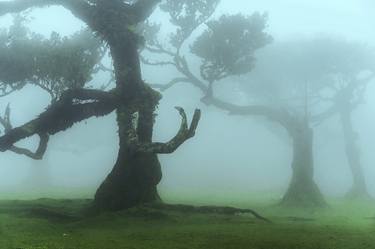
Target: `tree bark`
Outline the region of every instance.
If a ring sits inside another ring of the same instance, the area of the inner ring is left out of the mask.
[[[156,153],[145,153],[134,150],[128,135],[135,130],[138,141],[142,143],[151,143],[152,139],[154,120],[154,112],[160,98],[157,92],[145,86],[141,77],[141,73],[137,43],[134,37],[125,36],[123,37],[119,34],[114,36],[110,35],[108,37],[115,70],[116,80],[116,87],[125,101],[117,108],[117,121],[119,129],[119,151],[117,160],[113,169],[99,188],[95,194],[94,205],[95,209],[102,210],[118,210],[160,200],[157,190],[157,185],[160,181],[162,176],[160,164]]]
[[[292,172],[293,170],[291,181],[288,189],[281,202],[281,205],[289,206],[316,207],[321,207],[326,205],[324,198],[314,180],[314,172],[313,149],[313,129],[309,127],[308,122],[301,122],[291,135],[293,142],[293,151]]]
[[[133,152],[128,140],[128,133],[135,129],[140,142],[152,143],[155,104],[151,103],[151,105],[144,104],[144,108],[137,112],[138,118],[126,106],[117,109],[117,121],[119,129],[119,144],[120,148],[115,166],[95,194],[94,205],[96,209],[103,210],[118,210],[156,201],[160,200],[157,190],[157,185],[160,181],[162,176],[161,167],[156,153]]]
[[[351,110],[347,108],[342,108],[340,111],[340,118],[343,129],[344,136],[345,142],[345,149],[346,155],[350,169],[352,174],[352,178],[353,182],[351,188],[347,193],[346,196],[351,199],[359,199],[370,198],[367,190],[366,183],[360,158],[360,151],[357,142],[358,138],[358,134],[354,131],[351,118]]]

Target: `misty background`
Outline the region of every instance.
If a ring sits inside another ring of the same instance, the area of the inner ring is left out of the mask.
[[[287,188],[291,174],[291,166],[292,148],[265,126],[263,117],[230,116],[221,110],[202,105],[199,100],[201,96],[198,91],[189,85],[178,85],[165,92],[158,111],[153,141],[165,141],[174,135],[179,126],[179,117],[173,106],[183,106],[190,117],[196,107],[202,108],[202,119],[195,137],[183,145],[172,155],[159,155],[163,169],[163,178],[159,186],[161,195],[184,193],[214,197],[224,195],[228,198],[259,192],[281,194]],[[43,161],[36,161],[8,152],[0,153],[0,197],[6,197],[16,192],[20,195],[28,190],[35,197],[47,196],[51,191],[62,196],[92,197],[97,187],[111,170],[116,159],[118,147],[117,129],[114,114],[101,118],[93,118],[76,125],[71,129],[51,137],[49,147]],[[256,11],[267,12],[269,16],[267,32],[274,37],[274,43],[293,40],[314,38],[327,35],[375,46],[374,14],[375,3],[370,0],[325,1],[321,0],[253,0],[222,0],[213,18],[226,14],[242,13],[249,15]],[[316,181],[323,193],[334,196],[343,195],[351,185],[351,176],[345,155],[343,136],[337,114],[315,129],[314,145],[315,171]],[[360,137],[359,144],[369,192],[375,196],[375,155],[373,151],[375,144],[375,118],[373,114],[375,107],[375,82],[371,82],[365,96],[366,102],[356,109],[353,116],[353,124]],[[7,104],[11,104],[13,125],[18,126],[30,120],[43,111],[49,104],[49,96],[35,87],[27,86],[22,90],[0,99],[0,112],[4,111]],[[31,19],[28,25],[33,31],[49,36],[53,30],[63,35],[68,35],[83,28],[84,24],[62,8],[53,7],[31,11],[27,14]],[[165,69],[143,67],[145,81],[152,83],[167,83],[176,73],[172,68],[167,75]],[[218,96],[235,99],[238,104],[246,104],[246,97],[235,84],[218,84]],[[37,169],[47,169],[49,183],[38,183],[34,175],[41,171]],[[157,10],[151,20],[165,24],[168,20]],[[0,17],[0,28],[7,28],[11,23],[11,16]],[[36,148],[37,139],[31,139],[21,143],[30,148]],[[101,84],[100,78],[94,78],[93,84]],[[168,32],[168,24],[162,30]],[[274,125],[282,133],[283,129]]]

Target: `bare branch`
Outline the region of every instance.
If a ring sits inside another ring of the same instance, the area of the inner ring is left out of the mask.
[[[104,101],[109,102],[113,102],[116,96],[112,93],[116,90],[112,90],[108,92],[100,90],[93,89],[89,89],[79,88],[77,89],[69,89],[67,90],[61,95],[60,100],[68,101],[73,100],[80,100],[82,101],[87,100]]]
[[[183,108],[179,107],[175,107],[178,111],[182,118],[180,128],[178,132],[169,142],[163,143],[140,143],[137,138],[132,138],[128,139],[135,142],[134,147],[135,145],[135,151],[140,152],[149,153],[168,154],[172,153],[182,144],[190,138],[194,137],[201,115],[201,111],[198,109],[195,110],[193,118],[189,128],[186,115],[186,114]]]
[[[177,65],[173,62],[169,61],[151,61],[142,56],[140,56],[140,59],[143,64],[151,66],[166,66],[168,65],[175,66]]]
[[[23,155],[33,159],[36,160],[41,160],[43,157],[46,151],[49,139],[49,136],[46,134],[38,134],[40,138],[40,141],[37,149],[36,152],[33,152],[28,149],[18,147],[13,145],[9,150],[17,154]]]
[[[145,49],[150,52],[152,53],[168,55],[168,56],[175,57],[177,54],[170,51],[165,48],[160,44],[158,44],[151,47],[152,46],[145,46]]]
[[[47,134],[38,134],[40,138],[40,141],[37,149],[36,152],[33,152],[28,149],[19,147],[17,146],[13,146],[9,149],[11,151],[18,154],[24,155],[33,159],[37,160],[41,160],[47,148],[49,137]],[[7,106],[3,117],[0,116],[0,123],[4,128],[5,135],[6,134],[12,130],[12,125],[10,119],[10,115],[11,111],[9,103]]]
[[[169,83],[165,84],[148,84],[153,88],[155,88],[161,90],[159,91],[163,91],[167,90],[172,87],[179,83],[190,83],[190,80],[187,78],[176,78],[172,80]]]

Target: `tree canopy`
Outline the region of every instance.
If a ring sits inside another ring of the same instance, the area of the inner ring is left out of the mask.
[[[57,33],[53,32],[49,38],[45,38],[38,34],[32,32],[27,28],[23,17],[19,16],[14,20],[14,24],[7,30],[3,30],[0,34],[0,52],[2,55],[0,59],[0,69],[1,73],[0,78],[2,95],[5,95],[15,90],[18,90],[27,84],[33,84],[48,92],[54,101],[67,89],[83,88],[91,80],[93,75],[100,69],[96,66],[104,56],[104,50],[102,42],[98,39],[88,30],[82,30],[68,37],[62,37]]]

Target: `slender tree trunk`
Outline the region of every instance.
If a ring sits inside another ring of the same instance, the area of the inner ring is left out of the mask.
[[[292,178],[288,189],[281,202],[282,205],[289,206],[315,206],[317,207],[325,205],[325,200],[313,178],[314,178],[313,146],[313,131],[305,121],[304,123],[299,125],[298,129],[294,129],[292,136],[293,142]]]
[[[351,118],[351,113],[350,109],[344,108],[340,111],[340,117],[343,129],[344,136],[345,140],[345,150],[348,162],[352,175],[353,183],[351,188],[347,194],[347,197],[352,199],[363,198],[368,198],[369,196],[367,189],[364,175],[361,163],[360,156],[360,151],[357,142],[358,138],[358,134],[354,131]]]

